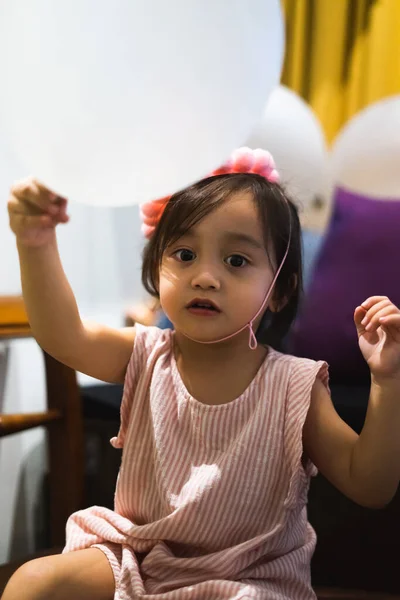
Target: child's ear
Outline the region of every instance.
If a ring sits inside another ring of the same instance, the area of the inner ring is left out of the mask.
[[[291,283],[290,281],[289,291],[285,297],[279,299],[275,293],[269,305],[270,310],[275,313],[280,312],[286,306],[297,287],[298,283],[298,277],[295,273],[291,277]]]

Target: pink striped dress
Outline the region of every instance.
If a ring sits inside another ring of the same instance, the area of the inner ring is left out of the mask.
[[[327,364],[283,355],[270,349],[256,376],[242,395],[229,403],[220,405],[204,405],[191,396],[182,382],[173,353],[173,332],[137,326],[137,338],[127,372],[121,411],[121,425],[117,436],[110,441],[114,447],[123,449],[121,466],[117,482],[114,510],[95,506],[72,514],[67,524],[66,552],[95,546],[101,549],[109,559],[115,578],[116,586],[114,600],[152,599],[159,600],[222,600],[227,599],[310,600],[316,598],[310,584],[310,561],[317,538],[307,519],[306,505],[310,476],[316,473],[316,467],[302,455],[302,429],[308,410],[312,385],[318,376],[328,386]]]

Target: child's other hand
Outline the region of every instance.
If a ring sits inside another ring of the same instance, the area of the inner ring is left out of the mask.
[[[397,380],[400,384],[400,309],[396,306],[385,296],[372,296],[355,309],[354,320],[357,328],[360,349],[370,368],[372,375],[376,381],[386,380]]]
[[[8,203],[10,226],[20,244],[31,247],[39,247],[48,243],[54,234],[55,227],[60,223],[67,223],[69,218],[66,212],[67,200],[56,195],[35,179],[30,178],[18,182],[11,188]]]

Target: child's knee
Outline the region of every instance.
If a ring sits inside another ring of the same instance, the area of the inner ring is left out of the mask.
[[[114,576],[109,562],[102,550],[95,548],[90,548],[69,553],[44,557],[30,561],[18,569],[8,583],[1,600],[110,600],[114,599],[115,585]]]
[[[13,575],[9,581],[2,597],[2,600],[15,600],[23,598],[26,600],[50,600],[57,582],[57,575],[51,561],[46,557],[32,560],[22,565]]]

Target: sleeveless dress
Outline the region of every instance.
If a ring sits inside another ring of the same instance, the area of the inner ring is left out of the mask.
[[[317,376],[328,386],[327,363],[283,355],[270,348],[256,376],[241,396],[226,405],[207,405],[199,402],[188,393],[179,374],[173,352],[173,331],[138,326],[134,349],[128,366],[121,409],[121,422],[118,435],[110,441],[115,448],[123,448],[122,461],[116,487],[114,510],[96,506],[74,513],[67,522],[67,540],[63,553],[95,546],[105,553],[113,570],[116,586],[114,600],[214,600],[264,599],[273,600],[315,600],[310,579],[310,563],[317,538],[307,519],[306,503],[310,479],[317,469],[303,454],[302,431],[309,406],[312,386]]]

